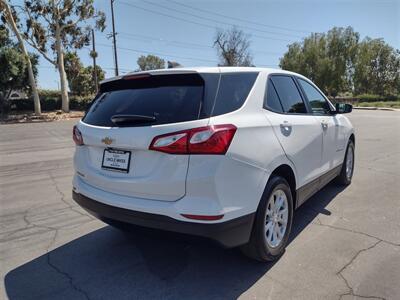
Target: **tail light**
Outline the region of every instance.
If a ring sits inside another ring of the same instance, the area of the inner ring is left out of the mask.
[[[222,155],[226,153],[237,129],[234,125],[228,124],[224,125],[218,125],[201,127],[177,132],[161,135],[154,138],[150,145],[149,149],[151,150],[163,152],[171,154],[218,154]]]
[[[127,75],[122,78],[125,80],[133,80],[140,79],[149,78],[150,76],[150,74],[133,74],[131,75]]]
[[[84,144],[82,135],[80,131],[79,130],[76,125],[73,128],[73,140],[77,146],[80,146]]]

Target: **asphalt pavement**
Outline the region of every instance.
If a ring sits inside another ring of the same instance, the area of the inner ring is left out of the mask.
[[[346,188],[329,185],[314,196],[296,212],[291,240],[283,257],[277,262],[264,264],[249,260],[236,249],[225,250],[209,242],[156,231],[139,230],[127,235],[96,220],[75,204],[71,197],[72,161],[74,147],[71,137],[72,127],[76,120],[47,123],[0,125],[0,275],[2,279],[0,286],[0,298],[9,299],[255,299],[356,299],[364,298],[381,299],[400,299],[400,111],[355,111],[349,116],[356,129],[356,161],[353,183]]]

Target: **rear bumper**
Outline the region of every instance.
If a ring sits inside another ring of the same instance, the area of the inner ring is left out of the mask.
[[[131,224],[152,228],[181,233],[199,236],[209,238],[217,242],[225,247],[230,248],[246,244],[249,240],[253,224],[255,213],[250,214],[224,222],[210,224],[181,221],[167,216],[136,211],[113,206],[102,203],[87,197],[79,193],[73,192],[73,199],[83,208],[100,220],[109,219]]]

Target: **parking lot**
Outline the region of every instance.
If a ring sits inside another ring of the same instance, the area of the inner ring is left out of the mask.
[[[19,299],[279,299],[356,299],[361,298],[400,299],[400,112],[384,111],[355,111],[349,116],[356,129],[356,164],[353,182],[348,188],[341,188],[331,184],[318,193],[297,211],[291,241],[284,256],[277,263],[263,264],[246,259],[237,249],[225,250],[209,242],[145,230],[126,235],[93,218],[74,203],[71,197],[72,161],[74,147],[71,137],[72,127],[76,120],[48,123],[0,125],[0,273],[2,278],[0,298]]]

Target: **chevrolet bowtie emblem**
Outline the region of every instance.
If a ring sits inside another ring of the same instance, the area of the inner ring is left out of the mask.
[[[113,139],[109,137],[106,137],[102,139],[101,142],[107,145],[111,145],[113,143]]]

